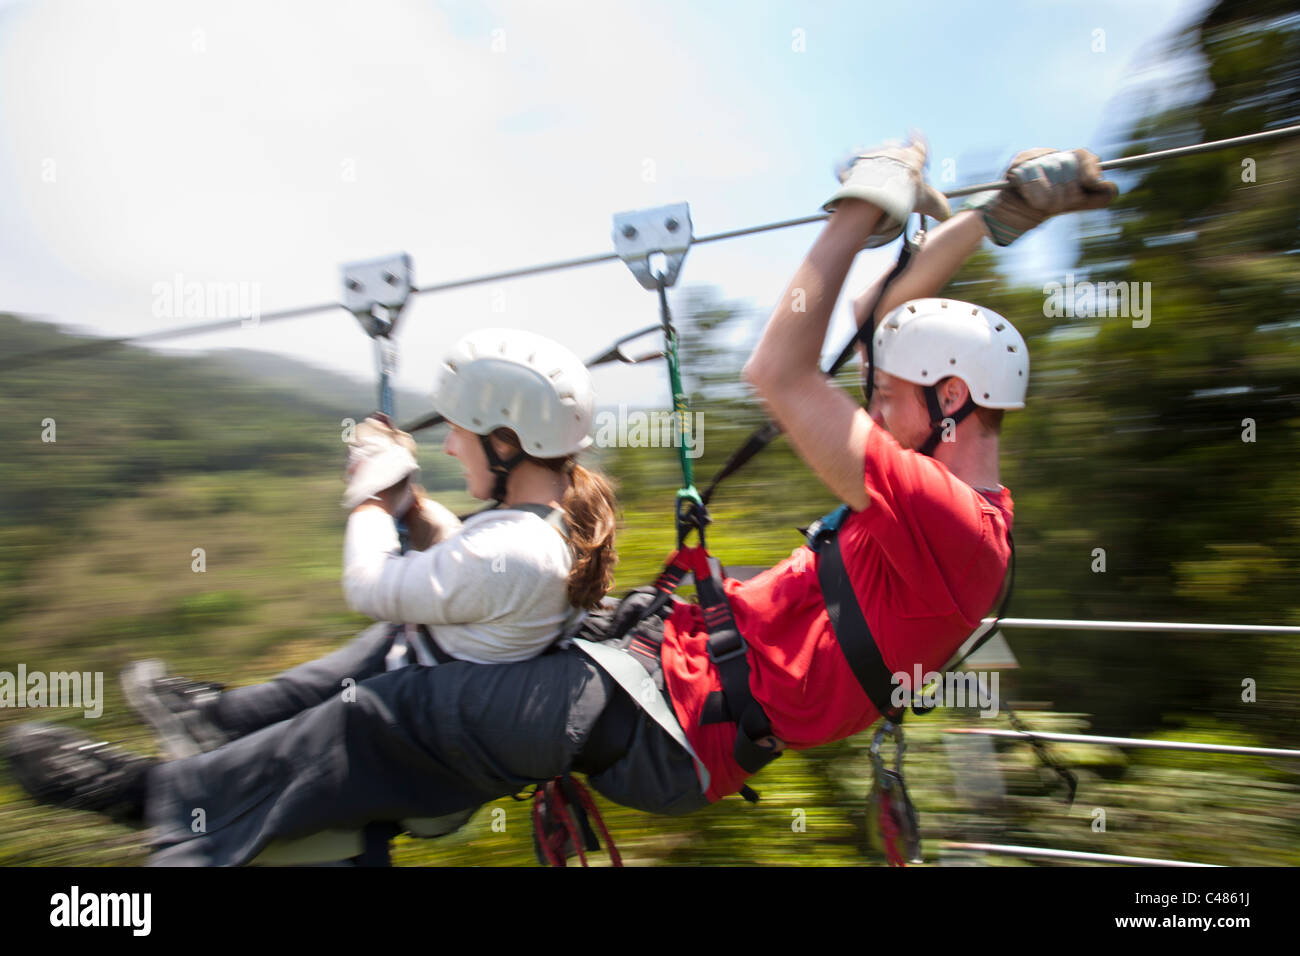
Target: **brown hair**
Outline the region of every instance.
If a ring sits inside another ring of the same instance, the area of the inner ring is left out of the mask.
[[[615,498],[610,480],[600,472],[583,467],[572,457],[544,459],[526,456],[526,460],[570,477],[570,486],[561,502],[574,561],[567,582],[569,604],[582,609],[595,609],[613,585],[613,568],[618,559],[614,546],[616,526]],[[517,449],[521,445],[513,430],[502,428],[493,432],[492,436]]]
[[[974,413],[980,422],[985,431],[994,434],[1000,434],[1004,411],[1003,409],[995,409],[978,406]]]

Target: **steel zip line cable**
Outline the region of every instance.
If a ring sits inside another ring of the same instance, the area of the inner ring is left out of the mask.
[[[0,372],[26,364],[87,356],[125,344],[136,344],[247,327],[343,308],[341,303],[331,302],[265,313],[255,317],[233,317],[124,337],[97,339],[60,348],[33,351],[0,359]],[[1229,148],[1277,141],[1300,135],[1300,124],[1253,134],[1104,161],[1100,165],[1102,170],[1122,169]],[[608,252],[433,284],[411,290],[411,295],[433,294],[478,285],[620,260],[617,253]],[[716,233],[691,239],[693,246],[823,221],[830,217],[826,212],[817,214]],[[985,191],[1006,188],[1011,184],[1001,180],[957,188],[944,194],[950,199]]]

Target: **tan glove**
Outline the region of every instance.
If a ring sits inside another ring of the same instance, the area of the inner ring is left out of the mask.
[[[1104,179],[1097,156],[1086,150],[1057,151],[1041,148],[1021,152],[1013,160],[1004,177],[1013,185],[1006,189],[975,194],[964,208],[980,210],[994,242],[1000,246],[1007,246],[1029,230],[1052,216],[1067,212],[1104,208],[1118,195],[1118,186]]]
[[[823,205],[823,210],[832,211],[841,199],[848,198],[860,199],[875,204],[885,213],[864,245],[866,249],[888,244],[902,233],[909,215],[915,210],[942,221],[949,217],[950,211],[946,197],[923,179],[929,145],[922,134],[914,132],[908,145],[889,144],[857,153],[836,171],[842,185]]]
[[[417,446],[412,436],[393,427],[385,416],[377,414],[366,419],[356,427],[349,445],[348,459],[344,474],[347,485],[342,504],[349,512],[368,499],[408,478],[417,479],[420,471],[416,458]]]

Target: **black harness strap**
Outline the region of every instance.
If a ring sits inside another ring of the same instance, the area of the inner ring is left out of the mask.
[[[839,544],[838,522],[835,527],[819,529],[814,538],[814,549],[818,555],[817,572],[832,631],[856,679],[880,715],[894,722],[900,719],[905,709],[891,703],[893,682],[863,614],[845,567]]]
[[[500,510],[513,510],[531,513],[541,518],[558,532],[568,541],[569,533],[563,510],[540,504],[525,503],[506,507],[502,506]]]
[[[907,266],[916,247],[909,241],[904,241],[895,264],[869,307],[867,321],[855,332],[826,372],[828,376],[834,376],[851,357],[858,342],[864,343],[867,354],[867,371],[864,391],[866,400],[870,402],[873,384],[871,367],[874,359],[874,321],[875,313],[886,290]],[[780,426],[770,421],[754,431],[745,442],[727,461],[701,495],[701,500],[707,505],[720,483],[739,469],[774,440],[781,432]]]
[[[858,683],[881,715],[892,722],[899,722],[907,707],[892,703],[894,682],[868,626],[848,575],[839,544],[838,531],[851,512],[847,505],[842,505],[808,529],[808,545],[818,556],[818,577],[832,630]],[[996,632],[996,622],[1003,616],[1011,597],[1015,564],[1014,542],[1008,529],[1010,552],[1008,567],[1000,592],[995,620],[974,644],[943,669],[949,670],[960,665]],[[992,503],[993,499],[981,491],[981,495]]]
[[[725,595],[721,565],[717,558],[707,557],[709,576],[696,581],[697,592],[703,609],[708,639],[708,653],[722,683],[726,712],[737,724],[737,734],[733,750],[734,759],[748,774],[755,774],[781,754],[757,742],[772,734],[771,721],[752,695],[749,684],[750,670],[746,655],[748,645],[739,631]]]

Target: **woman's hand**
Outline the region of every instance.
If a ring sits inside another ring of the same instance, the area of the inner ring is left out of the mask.
[[[402,489],[410,495],[409,480],[418,479],[420,469],[415,457],[416,444],[410,435],[391,426],[384,416],[371,416],[358,425],[349,444],[348,460],[343,477],[347,485],[343,500],[343,507],[350,512],[362,503],[386,490],[399,489],[389,496],[389,507],[397,508],[402,506]]]

